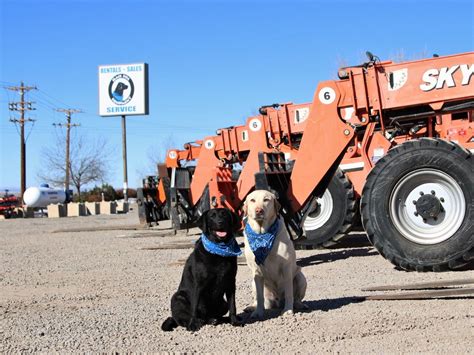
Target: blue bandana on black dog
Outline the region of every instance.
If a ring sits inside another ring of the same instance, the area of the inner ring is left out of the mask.
[[[248,223],[246,224],[245,229],[246,234],[249,244],[250,248],[253,252],[255,256],[255,260],[258,265],[263,264],[265,260],[272,248],[277,233],[279,229],[279,220],[277,219],[270,227],[266,233],[261,234],[257,233],[252,229]]]
[[[209,253],[225,257],[240,256],[242,252],[236,240],[233,238],[227,243],[223,242],[217,243],[210,241],[204,233],[201,234],[201,240],[206,251],[210,252]]]

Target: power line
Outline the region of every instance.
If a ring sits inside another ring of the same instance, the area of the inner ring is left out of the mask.
[[[60,104],[62,105],[60,106],[70,106],[68,105],[56,98],[55,98],[52,96],[48,94],[43,90],[38,90],[38,92],[44,95],[45,96],[46,96]],[[53,105],[55,104],[53,103],[52,103]]]
[[[40,103],[45,107],[52,110],[55,110],[57,106],[52,104],[52,102],[41,97],[37,95],[32,95],[36,101],[38,101]]]
[[[15,84],[12,82],[4,81],[0,80],[0,84],[1,83],[5,85],[9,85],[12,86]]]

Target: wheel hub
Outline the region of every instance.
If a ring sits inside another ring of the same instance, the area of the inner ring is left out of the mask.
[[[323,226],[330,218],[332,214],[333,210],[333,201],[332,196],[328,188],[320,199],[318,199],[316,205],[313,210],[309,213],[304,223],[304,228],[307,230],[312,230],[317,229]]]
[[[440,200],[433,194],[424,194],[415,202],[416,208],[416,213],[424,219],[435,218],[439,217],[437,216],[443,211],[442,206]]]
[[[317,202],[312,210],[308,215],[309,217],[314,218],[318,217],[321,211],[321,205],[320,201],[317,201]]]
[[[397,182],[391,194],[390,201],[390,216],[395,227],[406,239],[419,244],[430,245],[441,243],[454,235],[463,222],[466,211],[466,203],[463,192],[457,181],[445,172],[430,167],[409,172]]]

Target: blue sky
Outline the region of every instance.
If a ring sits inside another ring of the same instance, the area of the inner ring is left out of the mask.
[[[17,101],[19,97],[2,87],[23,82],[40,88],[27,96],[37,109],[27,116],[36,119],[35,125],[27,124],[27,186],[39,185],[37,173],[41,166],[41,150],[53,144],[57,129],[51,125],[65,120],[54,108],[79,108],[85,112],[73,116],[73,121],[82,125],[73,130],[91,140],[105,138],[114,153],[107,182],[117,187],[123,186],[120,117],[101,118],[98,114],[98,65],[143,62],[149,63],[150,115],[127,118],[128,172],[130,187],[140,186],[142,175],[155,172],[148,156],[162,154],[171,141],[177,148],[186,142],[214,134],[217,128],[244,123],[246,117],[255,113],[259,106],[276,102],[306,102],[311,100],[318,81],[336,78],[338,66],[358,64],[364,60],[363,52],[369,50],[383,59],[416,59],[436,53],[441,55],[472,51],[474,47],[474,12],[472,0],[458,1],[246,1],[231,0],[197,1],[106,1],[98,0],[44,1],[0,0],[0,189],[18,187],[20,183],[19,137],[15,127],[9,120],[8,101]]]

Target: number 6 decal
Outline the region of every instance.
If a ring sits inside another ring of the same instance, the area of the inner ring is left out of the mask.
[[[211,139],[209,139],[205,141],[204,144],[205,148],[210,150],[211,149],[215,148],[214,147],[214,141]]]
[[[336,96],[335,90],[330,87],[325,87],[321,89],[318,95],[320,101],[324,104],[330,104],[335,100]]]
[[[249,123],[249,128],[254,132],[255,132],[259,131],[262,127],[262,122],[258,119],[252,119]]]

